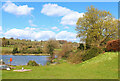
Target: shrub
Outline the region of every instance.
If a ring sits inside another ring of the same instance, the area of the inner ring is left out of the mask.
[[[41,53],[43,53],[43,50],[40,48],[37,49],[38,54]]]
[[[66,43],[62,46],[62,50],[58,53],[58,56],[62,58],[66,58],[69,57],[70,52],[71,53],[73,48],[72,45]]]
[[[32,48],[32,46],[28,46],[28,48]]]
[[[71,53],[67,60],[68,60],[68,62],[75,64],[81,63],[82,61],[82,55],[81,57],[82,53],[83,52],[79,52],[75,53]]]
[[[2,64],[5,64],[4,60],[3,62],[2,60]],[[1,65],[1,60],[0,63]]]
[[[18,48],[16,47],[14,47],[12,52],[13,54],[18,53]]]
[[[27,53],[32,54],[37,54],[38,53],[36,48],[28,48],[30,49],[26,49]]]
[[[105,52],[107,52],[107,48],[103,48],[101,49]]]
[[[30,60],[27,64],[29,66],[39,66],[39,64],[38,64],[34,61]]]
[[[80,43],[79,47],[76,49],[84,50],[84,44],[82,43]],[[86,51],[88,48],[89,50],[91,46],[88,44],[86,44]]]
[[[92,47],[88,44],[86,44],[86,50],[91,48]]]
[[[108,40],[106,47],[107,51],[120,51],[120,39],[115,40],[109,41]]]
[[[90,59],[100,54],[101,52],[102,54],[102,50],[100,48],[96,47],[92,47],[91,49],[85,51],[85,52],[82,56],[82,61],[85,61]]]
[[[52,63],[48,61],[46,64],[46,65],[50,65]]]
[[[76,49],[84,50],[84,44],[82,43],[80,43],[79,47]]]
[[[77,51],[77,53],[74,53],[70,54],[70,55],[67,60],[68,60],[68,62],[72,63],[77,64],[90,59],[100,54],[101,52],[102,54],[102,50],[96,47],[92,47],[91,49],[84,51],[86,52],[82,51]]]

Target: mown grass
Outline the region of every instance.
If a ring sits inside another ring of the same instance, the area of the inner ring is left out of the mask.
[[[11,70],[12,71],[8,71],[4,70],[2,72],[2,78],[5,79],[117,79],[118,77],[118,53],[116,52],[106,52],[106,53],[98,55],[98,56],[82,63],[78,64],[74,64],[64,63],[56,65],[44,66],[33,66],[35,67],[29,66],[22,66],[26,69],[32,69],[32,71],[30,72],[15,72]],[[20,69],[23,67],[21,66],[16,66],[16,69]]]

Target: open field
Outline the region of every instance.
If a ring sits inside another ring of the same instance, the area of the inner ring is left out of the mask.
[[[8,52],[8,54],[12,52],[13,48],[11,47],[0,47],[1,51],[2,49],[2,54],[7,54]]]
[[[118,77],[118,53],[116,52],[106,52],[106,53],[98,55],[98,56],[82,63],[78,64],[70,64],[65,62],[57,65],[43,66],[24,66],[25,69],[32,69],[32,71],[30,72],[13,72],[12,70],[10,71],[3,70],[2,73],[2,78],[5,79],[117,79]],[[16,66],[15,65],[16,69],[20,69],[23,67],[21,66]]]

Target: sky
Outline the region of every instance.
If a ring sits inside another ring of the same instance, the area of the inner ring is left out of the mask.
[[[76,38],[77,32],[75,31],[76,25],[76,23],[79,17],[82,17],[85,12],[87,12],[87,8],[92,5],[100,10],[104,10],[109,11],[117,20],[118,18],[118,3],[116,2],[12,2],[8,1],[6,2],[2,2],[2,25],[0,25],[0,37],[3,37],[10,38],[10,37],[22,39],[40,40],[47,40],[51,38],[54,38],[58,40],[65,40],[75,42],[79,42],[80,38]]]

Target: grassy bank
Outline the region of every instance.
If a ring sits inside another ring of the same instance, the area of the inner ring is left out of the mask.
[[[24,66],[25,69],[32,69],[32,71],[30,72],[13,72],[12,70],[10,71],[3,70],[2,73],[2,78],[5,79],[114,79],[118,78],[118,53],[116,52],[107,52],[105,53],[100,55],[96,57],[82,63],[78,64],[72,64],[64,63],[56,65],[44,66],[34,66],[36,67],[28,66]],[[22,66],[16,66],[15,65],[16,69],[21,69]]]

